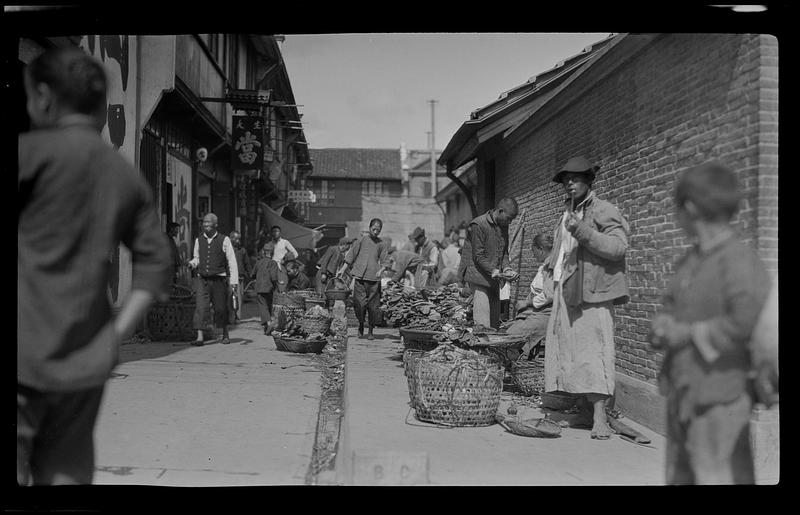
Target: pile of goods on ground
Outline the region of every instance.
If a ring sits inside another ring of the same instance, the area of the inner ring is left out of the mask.
[[[404,327],[436,331],[445,330],[445,326],[458,327],[467,327],[472,325],[471,297],[466,298],[462,297],[458,285],[454,284],[434,289],[416,289],[409,287],[405,287],[397,283],[390,283],[381,293],[381,309],[387,324],[393,327]]]

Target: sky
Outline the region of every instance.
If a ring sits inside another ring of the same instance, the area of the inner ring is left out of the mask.
[[[310,148],[399,148],[402,141],[411,149],[428,149],[431,126],[431,99],[438,101],[434,107],[435,147],[441,151],[472,111],[496,100],[503,92],[522,84],[532,77],[552,68],[559,62],[582,51],[587,46],[606,38],[610,33],[480,33],[418,33],[414,34],[288,34],[282,46],[283,57],[296,101]]]

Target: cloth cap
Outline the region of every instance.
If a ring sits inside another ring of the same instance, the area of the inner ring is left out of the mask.
[[[414,240],[420,237],[424,237],[425,235],[425,230],[420,227],[416,227],[413,232],[409,236],[410,239]]]
[[[566,172],[579,173],[585,173],[591,175],[593,178],[600,167],[592,164],[589,160],[582,156],[572,157],[553,177],[553,181],[560,184],[562,174]]]

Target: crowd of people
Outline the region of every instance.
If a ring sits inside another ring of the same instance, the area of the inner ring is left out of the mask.
[[[150,188],[139,173],[100,137],[106,116],[106,81],[102,66],[79,49],[55,49],[33,60],[25,71],[25,85],[33,131],[19,136],[18,209],[17,479],[21,485],[91,483],[94,464],[92,433],[106,381],[118,362],[119,343],[129,336],[154,300],[167,300],[170,286],[181,270],[172,223],[162,233]],[[752,403],[777,403],[777,289],[755,251],[740,242],[731,223],[742,198],[734,172],[716,161],[681,172],[674,193],[677,222],[694,244],[678,263],[647,337],[652,348],[665,351],[659,379],[668,407],[667,483],[754,483],[748,424]],[[230,343],[228,327],[239,318],[245,284],[252,284],[265,334],[270,334],[274,293],[313,288],[320,293],[340,282],[352,289],[359,337],[374,338],[374,327],[380,323],[380,291],[387,280],[422,289],[458,282],[473,295],[475,329],[501,330],[500,290],[520,277],[509,259],[509,226],[519,213],[518,202],[509,196],[437,243],[418,226],[401,249],[390,247],[380,237],[384,221],[371,219],[367,233],[354,240],[342,238],[318,259],[312,248],[299,253],[276,225],[260,244],[254,261],[242,247],[240,233],[219,234],[217,215],[205,214],[188,263],[197,295],[194,345],[203,345],[203,333],[211,308],[224,345]],[[528,337],[522,351],[529,360],[545,348],[545,391],[579,395],[582,417],[593,439],[606,440],[611,434],[605,410],[615,393],[614,309],[629,300],[626,258],[630,226],[618,208],[592,190],[599,168],[583,157],[574,157],[556,170],[552,179],[566,194],[556,225],[536,232],[532,251],[538,266],[526,298],[518,303],[515,318],[502,329]],[[110,264],[108,256],[122,242],[131,250],[133,269],[132,289],[117,316],[113,316],[107,293]]]

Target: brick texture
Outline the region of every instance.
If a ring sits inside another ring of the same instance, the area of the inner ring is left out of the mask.
[[[597,195],[617,205],[630,224],[627,270],[631,301],[615,310],[618,371],[653,384],[662,361],[661,353],[649,350],[645,340],[653,314],[660,309],[660,296],[673,273],[676,261],[686,252],[689,242],[677,225],[672,198],[677,172],[710,159],[719,159],[737,172],[745,196],[734,224],[744,242],[759,251],[770,271],[777,275],[777,41],[771,36],[750,35],[674,34],[659,39],[596,84],[590,90],[519,141],[507,142],[497,154],[497,197],[514,196],[526,211],[525,236],[520,285],[526,289],[538,266],[529,250],[533,234],[552,231],[561,213],[564,190],[550,180],[556,169],[574,155],[584,155],[601,167],[594,185]]]

